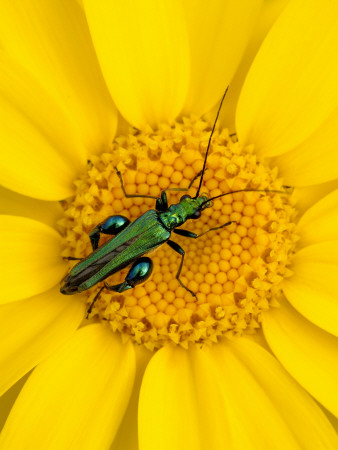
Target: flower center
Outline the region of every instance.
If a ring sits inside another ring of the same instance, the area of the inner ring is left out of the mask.
[[[257,159],[252,147],[243,148],[224,131],[214,133],[201,191],[211,198],[221,194],[240,189],[278,190],[287,193],[265,192],[244,192],[227,195],[215,200],[211,206],[203,210],[199,219],[189,220],[181,227],[198,235],[211,228],[218,227],[230,221],[236,222],[215,231],[211,231],[196,239],[172,234],[170,238],[186,251],[180,279],[184,286],[197,295],[197,299],[179,283],[176,277],[182,256],[165,243],[153,252],[146,255],[153,260],[153,273],[147,281],[121,293],[113,292],[103,289],[92,310],[91,316],[108,322],[114,331],[118,331],[151,349],[157,348],[170,341],[187,348],[190,342],[216,342],[218,337],[252,333],[260,326],[260,316],[262,311],[278,304],[282,279],[288,275],[287,263],[294,246],[294,210],[291,204],[291,196],[283,186],[282,180],[277,177],[277,170],[270,168]],[[86,172],[76,182],[76,193],[74,197],[63,202],[65,217],[60,221],[65,241],[64,256],[87,257],[92,251],[88,235],[95,226],[111,215],[123,215],[133,221],[150,209],[155,209],[155,200],[141,197],[126,198],[115,170],[116,165],[121,173],[127,194],[159,196],[163,190],[170,188],[186,188],[202,168],[211,128],[205,121],[185,118],[182,123],[177,122],[172,126],[164,125],[158,130],[132,131],[129,135],[116,138],[110,152],[90,158]],[[198,178],[188,192],[167,191],[169,204],[177,204],[183,194],[195,195],[199,182]],[[128,267],[105,280],[112,286],[124,281],[129,269]],[[103,283],[99,283],[86,291],[88,308]],[[113,237],[102,234],[100,245]]]

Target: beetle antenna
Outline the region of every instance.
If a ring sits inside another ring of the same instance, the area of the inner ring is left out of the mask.
[[[229,87],[228,85],[224,93],[221,101],[218,110],[212,129],[209,139],[205,157],[201,175],[200,181],[197,192],[194,198],[198,198],[199,194],[203,180],[208,154],[210,147],[211,142],[215,129],[216,125],[222,106],[224,100],[228,91]]]
[[[203,202],[200,206],[201,207],[211,201],[227,195],[244,192],[255,192],[268,193],[272,193],[289,194],[290,192],[278,190],[257,189],[240,189],[242,190],[229,191],[231,192],[224,193],[217,196],[211,198]],[[287,186],[283,186],[284,188],[288,189],[291,187]]]

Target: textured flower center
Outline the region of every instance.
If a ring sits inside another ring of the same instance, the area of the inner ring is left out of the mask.
[[[278,304],[282,279],[288,275],[287,263],[294,246],[293,228],[294,210],[291,204],[291,196],[283,186],[282,180],[277,177],[277,170],[271,169],[258,160],[251,147],[243,148],[230,137],[227,130],[214,133],[201,192],[211,197],[239,189],[279,190],[286,193],[241,192],[216,199],[211,206],[203,210],[200,219],[187,221],[181,228],[198,234],[231,221],[235,223],[215,231],[211,231],[196,239],[171,234],[171,238],[185,250],[184,262],[180,277],[183,284],[197,295],[197,300],[175,279],[182,257],[165,243],[149,255],[154,265],[152,276],[145,282],[121,294],[103,289],[90,315],[107,321],[114,331],[118,331],[151,349],[157,348],[170,341],[187,348],[190,342],[216,342],[219,336],[254,332],[260,325],[260,315],[262,311]],[[163,126],[158,130],[133,131],[130,135],[117,138],[113,144],[110,152],[90,158],[87,170],[76,183],[76,195],[63,203],[65,216],[60,223],[65,237],[64,256],[87,257],[92,251],[88,235],[95,226],[109,216],[116,214],[125,216],[133,221],[150,209],[155,209],[155,199],[125,197],[114,167],[120,169],[127,194],[159,196],[162,190],[170,188],[186,188],[202,168],[211,128],[206,122],[192,118],[170,126]],[[108,283],[114,285],[123,282],[128,272],[128,267],[106,279]],[[167,191],[169,204],[178,203],[183,192]],[[103,284],[100,283],[87,291],[88,307]],[[194,197],[199,182],[198,178],[187,193]],[[100,245],[112,236],[102,235]]]

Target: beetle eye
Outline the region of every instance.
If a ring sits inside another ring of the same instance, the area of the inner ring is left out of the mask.
[[[189,217],[192,219],[196,219],[200,218],[201,214],[201,211],[197,210],[199,211],[193,212],[195,213],[191,216]]]
[[[184,195],[180,198],[180,201],[186,199],[190,198],[189,199],[192,197],[191,196],[186,194]]]

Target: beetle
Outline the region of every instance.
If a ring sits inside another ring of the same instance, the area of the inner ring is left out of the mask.
[[[217,227],[212,228],[198,235],[190,231],[178,228],[189,219],[198,219],[204,209],[211,206],[211,201],[220,197],[240,192],[252,191],[265,192],[282,192],[275,191],[244,189],[224,193],[212,198],[208,198],[207,194],[200,194],[204,174],[211,141],[222,105],[227,92],[227,88],[222,98],[209,139],[202,170],[196,175],[187,188],[170,188],[162,191],[160,197],[141,195],[130,195],[126,193],[120,171],[116,167],[115,169],[120,181],[122,190],[125,196],[129,198],[141,197],[146,198],[152,198],[156,200],[155,210],[149,210],[132,222],[123,215],[114,215],[109,217],[95,227],[89,235],[93,252],[74,266],[61,282],[60,293],[67,295],[79,293],[88,289],[130,265],[131,267],[123,282],[116,285],[110,285],[105,282],[94,298],[87,312],[87,319],[103,288],[120,293],[132,288],[148,279],[153,269],[153,264],[150,258],[144,255],[165,243],[180,255],[181,259],[176,278],[182,287],[197,299],[196,294],[182,283],[180,277],[185,253],[182,247],[170,239],[172,232],[184,237],[196,239],[210,231],[224,228],[235,221],[229,221]],[[166,191],[188,191],[198,177],[200,179],[198,188],[194,197],[184,194],[178,203],[169,206]],[[106,234],[114,236],[99,247],[100,234]],[[76,260],[80,258],[67,257],[71,260]]]

